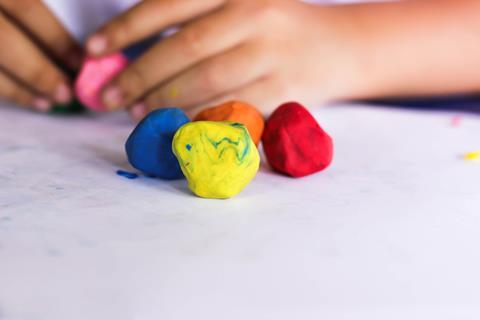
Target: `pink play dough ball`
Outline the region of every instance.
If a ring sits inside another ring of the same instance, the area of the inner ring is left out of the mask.
[[[98,111],[106,111],[106,106],[102,103],[100,95],[104,86],[125,68],[128,64],[127,58],[120,52],[100,58],[93,58],[89,57],[85,60],[75,84],[75,91],[78,98],[84,105],[91,109]]]

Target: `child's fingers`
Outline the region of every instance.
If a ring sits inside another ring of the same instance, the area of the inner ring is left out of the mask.
[[[5,100],[9,101],[21,106],[28,108],[34,107],[36,109],[40,111],[48,111],[51,105],[50,101],[42,97],[38,97],[32,92],[23,86],[14,79],[4,72],[0,71],[0,97]]]
[[[270,55],[261,46],[254,44],[245,44],[220,54],[212,58],[205,60],[189,69],[152,92],[145,98],[145,102],[150,109],[162,106],[174,106],[182,108],[193,105],[198,105],[204,102],[242,87],[255,80],[265,76],[272,68],[273,62]]]
[[[266,77],[257,80],[233,92],[215,98],[200,105],[192,106],[184,110],[191,117],[193,117],[200,112],[203,108],[219,105],[225,102],[234,100],[247,101],[253,105],[257,106],[263,113],[268,114],[281,104],[286,101],[292,100],[292,97],[288,90],[288,86],[287,86],[277,79],[270,77]]]
[[[64,27],[42,1],[34,0],[0,0],[0,7],[9,17],[12,20],[23,27],[25,31],[35,38],[43,48],[57,60],[71,69],[76,69],[80,66],[82,57],[82,52],[79,46]]]
[[[66,77],[39,49],[25,34],[15,27],[15,25],[5,16],[0,13],[0,42],[3,48],[9,48],[0,50],[0,67],[4,69],[30,88],[42,95],[47,96],[60,103],[65,103],[70,101],[72,94]]]
[[[142,120],[150,111],[144,102],[138,102],[129,108],[128,111],[132,119],[136,122],[138,122]]]
[[[102,55],[117,51],[127,46],[152,35],[170,26],[181,23],[203,14],[217,7],[225,2],[225,0],[147,0],[138,4],[131,9],[109,22],[88,39],[86,47],[90,55]]]
[[[142,97],[149,91],[169,78],[181,72],[187,68],[211,56],[240,44],[247,38],[253,27],[244,18],[238,17],[236,12],[231,10],[222,10],[204,17],[184,27],[181,31],[159,43],[128,67],[103,90],[103,102],[112,110],[127,106]]]

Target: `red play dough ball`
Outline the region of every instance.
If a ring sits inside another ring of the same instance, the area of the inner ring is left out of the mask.
[[[125,68],[128,64],[127,58],[120,52],[100,58],[87,58],[84,63],[81,69],[78,77],[75,83],[75,92],[79,100],[86,106],[91,109],[98,111],[104,111],[108,108],[101,102],[101,92],[104,86]]]
[[[267,121],[262,140],[265,154],[269,163],[274,170],[295,177],[303,177],[323,170],[331,164],[333,157],[333,143],[332,139],[319,125],[312,115],[301,105],[295,102],[291,102],[282,105],[277,109],[273,113]]]

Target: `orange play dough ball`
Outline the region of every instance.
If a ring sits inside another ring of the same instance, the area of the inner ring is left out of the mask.
[[[258,145],[261,139],[265,124],[262,114],[253,106],[247,103],[238,101],[230,101],[215,107],[208,108],[200,112],[194,119],[194,121],[229,121],[241,123],[246,126],[251,137],[255,144]]]

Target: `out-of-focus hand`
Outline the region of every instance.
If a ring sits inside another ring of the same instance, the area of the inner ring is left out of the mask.
[[[68,103],[73,96],[67,71],[77,69],[82,60],[80,48],[46,6],[39,0],[0,0],[0,99],[8,100],[19,105],[45,112],[49,110],[54,103]]]
[[[352,47],[351,24],[338,17],[334,8],[306,4],[294,0],[146,0],[109,22],[87,40],[87,50],[90,55],[100,56],[117,51],[172,26],[181,25],[180,31],[158,43],[137,60],[105,87],[103,94],[104,103],[112,110],[128,107],[135,118],[141,118],[148,110],[170,106],[182,107],[192,115],[202,107],[233,99],[247,101],[258,106],[266,113],[287,100],[299,100],[305,103],[319,103],[336,97],[349,90],[348,75],[353,71],[354,51]]]

